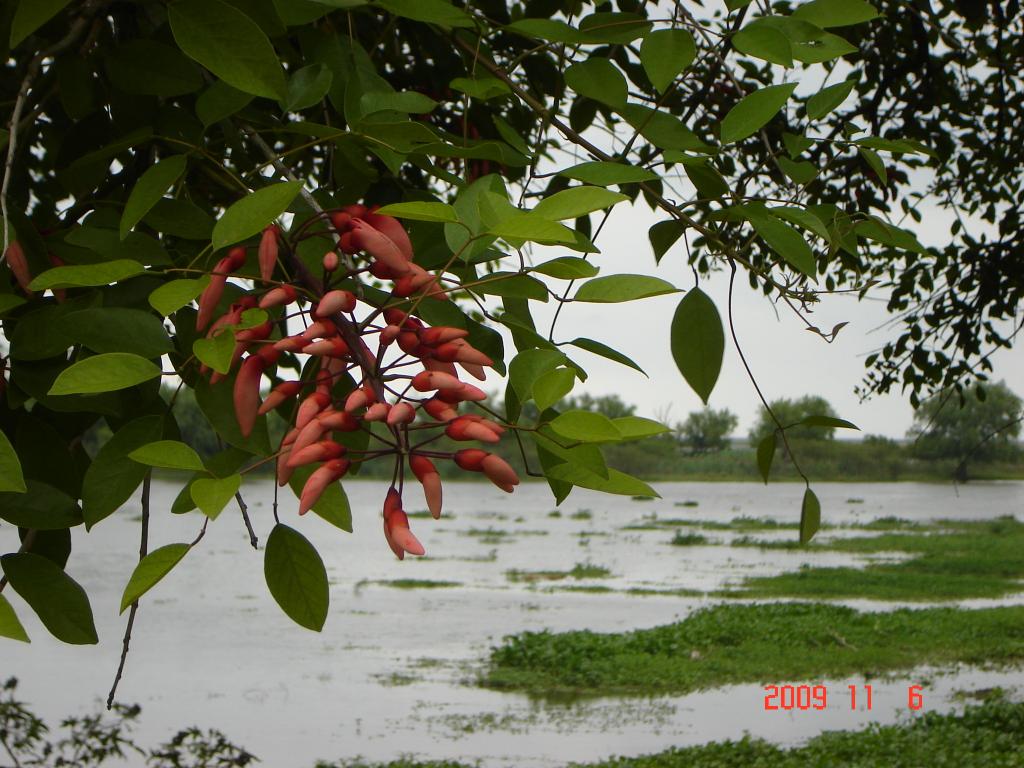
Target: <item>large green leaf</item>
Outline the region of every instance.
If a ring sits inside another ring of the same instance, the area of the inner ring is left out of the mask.
[[[567,362],[564,354],[555,350],[537,349],[528,349],[520,352],[512,360],[509,365],[509,385],[516,394],[520,402],[524,403],[531,399],[534,385],[541,376]]]
[[[30,477],[26,481],[26,492],[0,492],[0,518],[16,526],[41,530],[54,530],[65,529],[79,525],[82,521],[82,513],[74,499],[59,489]]]
[[[297,531],[283,524],[277,524],[267,539],[264,562],[264,572],[267,585],[273,597],[285,613],[300,626],[320,632],[326,620],[329,607],[329,590],[327,573],[322,560],[313,545]]]
[[[200,478],[193,481],[190,487],[190,494],[195,505],[211,520],[216,519],[225,507],[235,496],[241,486],[241,476],[236,473],[224,478]]]
[[[5,434],[0,430],[0,491],[5,492],[24,493],[27,489],[19,459],[12,445]]]
[[[204,465],[198,454],[188,445],[179,441],[171,440],[163,440],[147,444],[132,451],[128,456],[133,461],[149,466],[170,469],[204,471]]]
[[[173,35],[182,51],[231,86],[251,94],[284,101],[287,95],[284,73],[273,46],[258,25],[243,12],[220,0],[181,0],[169,6],[167,13]]]
[[[114,512],[125,503],[143,480],[150,468],[130,460],[127,456],[134,450],[161,438],[163,430],[163,418],[154,415],[141,417],[126,424],[116,431],[109,441],[102,446],[85,473],[83,481],[82,498],[83,516],[88,529]]]
[[[838,428],[860,430],[856,425],[846,420],[834,417],[823,415],[810,415],[801,420],[799,424],[806,426],[833,429]]]
[[[108,392],[128,388],[161,375],[161,369],[145,358],[129,353],[105,353],[86,358],[66,368],[59,374],[49,391],[49,395],[89,394]]]
[[[689,385],[706,405],[719,376],[724,352],[724,333],[720,316],[714,302],[699,288],[695,287],[685,294],[676,310],[671,324],[670,341],[672,354],[677,366]]]
[[[666,112],[631,103],[619,111],[626,121],[646,139],[659,148],[665,150],[706,151],[711,148],[682,123],[680,119]]]
[[[793,18],[810,23],[822,28],[838,27],[854,25],[880,17],[879,12],[871,5],[863,0],[813,0],[798,6],[793,13]]]
[[[302,189],[300,181],[273,184],[253,192],[235,203],[225,211],[214,227],[212,237],[213,249],[217,250],[246,239],[260,232],[285,211]]]
[[[195,107],[196,115],[206,128],[225,119],[236,113],[248,105],[253,99],[252,95],[234,88],[221,80],[213,82],[196,100]]]
[[[375,4],[395,15],[427,23],[435,24],[442,27],[473,27],[473,20],[465,11],[444,0],[378,0]]]
[[[652,276],[629,274],[619,274],[590,279],[580,287],[573,298],[574,301],[597,303],[613,303],[631,301],[676,292],[676,288],[666,281]]]
[[[199,338],[194,341],[192,349],[196,357],[205,365],[222,374],[227,374],[234,359],[234,352],[236,344],[235,334],[230,329],[225,329],[211,338]]]
[[[164,159],[146,171],[133,188],[125,205],[120,224],[120,236],[123,241],[128,234],[181,176],[186,168],[186,158],[182,155],[176,155]]]
[[[142,39],[132,39],[116,47],[106,60],[106,66],[111,80],[116,87],[129,93],[167,98],[192,93],[201,89],[204,83],[201,72],[190,59],[175,47],[152,40]]]
[[[636,363],[630,358],[618,351],[600,342],[584,337],[579,337],[567,343],[573,346],[629,367],[647,376],[645,371]]]
[[[622,201],[629,199],[626,195],[595,186],[580,186],[560,191],[549,197],[542,199],[531,212],[545,218],[556,221],[579,217],[594,211],[607,209]]]
[[[515,214],[488,228],[488,233],[497,237],[515,240],[527,240],[545,244],[567,244],[575,242],[575,235],[574,231],[544,216],[531,212]]]
[[[812,490],[808,487],[805,491],[801,507],[800,530],[800,541],[802,545],[808,543],[820,527],[821,508],[819,500]]]
[[[402,219],[429,222],[455,223],[459,220],[456,210],[453,206],[439,202],[421,201],[408,202],[391,204],[378,209],[377,214],[391,216]]]
[[[0,560],[0,564],[12,588],[28,603],[51,634],[61,641],[72,644],[96,644],[98,640],[89,601],[84,589],[61,569],[47,558],[30,553],[4,555]]]
[[[318,516],[335,527],[350,533],[353,531],[351,510],[348,498],[341,483],[336,482],[327,486],[311,510]],[[295,469],[289,482],[289,486],[297,498],[301,495],[301,491],[309,477],[316,469],[316,465],[306,465]]]
[[[591,161],[576,165],[570,168],[560,171],[559,175],[586,183],[601,186],[649,181],[657,179],[658,175],[654,172],[638,166],[627,165],[623,163],[598,161]]]
[[[15,612],[13,608],[4,596],[0,593],[0,637],[4,637],[24,642],[31,642]]]
[[[43,272],[30,283],[30,289],[41,291],[53,289],[80,287],[105,286],[144,273],[145,269],[143,265],[136,261],[127,258],[85,265],[59,266]]]
[[[619,69],[606,58],[594,57],[572,65],[564,73],[566,84],[579,94],[616,108],[623,106],[627,103],[628,92],[625,78]]]
[[[792,45],[786,35],[771,25],[760,23],[759,19],[746,26],[735,34],[731,40],[733,47],[742,53],[786,67],[791,67],[793,63]]]
[[[10,44],[12,48],[16,46],[27,37],[52,18],[70,3],[70,0],[19,0],[10,28]]]
[[[175,543],[163,546],[146,555],[136,566],[122,595],[120,610],[122,612],[154,586],[176,566],[188,552],[191,545],[184,543]]]
[[[758,235],[789,264],[812,279],[816,277],[816,265],[813,252],[803,236],[792,227],[776,218],[751,209],[746,213]]]
[[[292,75],[288,80],[286,107],[287,111],[299,111],[314,106],[326,97],[330,89],[333,78],[332,72],[326,65],[317,63],[301,68]]]
[[[665,29],[652,32],[645,37],[641,47],[640,56],[642,65],[652,84],[660,92],[664,92],[680,73],[694,61],[696,54],[696,47],[692,36],[686,29]]]
[[[827,115],[839,107],[849,96],[856,84],[856,80],[849,80],[823,88],[814,95],[810,97],[806,105],[807,117],[812,120],[817,120]]]
[[[549,423],[550,428],[560,436],[571,441],[588,443],[603,442],[617,442],[621,440],[621,435],[610,419],[602,414],[590,411],[580,410],[572,410],[562,413]]]
[[[721,140],[723,144],[733,143],[753,135],[771,120],[783,107],[796,87],[796,83],[788,83],[761,88],[747,95],[728,112],[721,124]]]
[[[151,306],[165,317],[185,306],[198,297],[209,283],[209,276],[204,276],[196,279],[176,279],[165,283],[151,293],[148,300]]]
[[[98,353],[113,352],[126,352],[150,359],[159,357],[172,351],[174,347],[160,320],[151,313],[140,310],[115,307],[87,309],[70,313],[60,318],[58,323],[66,337]]]
[[[234,411],[233,394],[234,375],[212,386],[204,377],[198,380],[194,389],[197,403],[217,434],[227,443],[250,453],[266,456],[271,454],[266,417],[258,418],[251,434],[248,438],[243,436]]]
[[[656,263],[659,263],[665,254],[680,238],[685,233],[686,227],[684,223],[675,219],[670,219],[653,224],[648,231],[648,235],[654,254]]]
[[[612,419],[612,423],[619,432],[622,440],[638,440],[645,439],[670,432],[670,428],[654,420],[636,416],[626,416]]]
[[[553,406],[572,390],[576,379],[576,371],[571,368],[557,368],[541,375],[534,384],[532,394],[538,408],[541,412]]]

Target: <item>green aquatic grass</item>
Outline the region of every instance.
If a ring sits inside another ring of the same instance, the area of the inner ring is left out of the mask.
[[[674,546],[690,546],[705,545],[710,542],[704,535],[692,532],[685,533],[676,529],[674,536],[669,543]]]
[[[360,582],[360,585],[366,584],[370,584],[389,587],[399,589],[431,589],[454,588],[463,586],[462,582],[438,580],[420,579],[406,579],[380,580]]]
[[[539,571],[511,570],[506,571],[506,576],[509,581],[530,583],[542,581],[557,581],[571,578],[576,579],[604,578],[611,575],[611,571],[605,567],[589,563],[577,563],[571,570],[565,571],[543,570]]]
[[[751,577],[744,580],[740,589],[722,593],[734,597],[765,597],[786,596],[818,599],[852,597],[886,600],[925,601],[999,597],[1024,590],[1024,524],[1009,516],[985,521],[939,521],[933,530],[910,533],[888,532],[869,537],[838,538],[821,543],[812,543],[806,551],[833,551],[869,555],[904,553],[911,556],[900,562],[875,562],[860,568],[811,566],[769,577]],[[761,541],[747,537],[732,541],[733,546],[757,546],[767,549],[794,549],[796,545],[787,541]]]
[[[978,664],[1006,664],[1024,660],[1024,606],[971,611],[949,608],[868,613],[829,604],[780,603],[763,605],[724,604],[703,609],[674,624],[624,633],[564,632],[528,632],[504,638],[503,644],[493,649],[479,683],[492,688],[521,690],[537,695],[677,694],[730,684],[876,675],[926,664],[941,666],[960,662]]]

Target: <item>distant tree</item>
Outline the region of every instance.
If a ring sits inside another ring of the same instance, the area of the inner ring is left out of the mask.
[[[914,423],[907,435],[916,439],[912,450],[916,457],[930,459],[954,459],[958,461],[957,478],[966,481],[968,460],[978,462],[1003,459],[1010,460],[1019,455],[1020,449],[1015,442],[1021,431],[1021,421],[1024,416],[1024,402],[1003,382],[980,389],[975,396],[968,395],[962,402],[956,397],[934,396],[923,403],[916,413]]]
[[[685,422],[677,427],[681,442],[694,454],[720,451],[728,447],[728,437],[738,425],[738,417],[728,409],[716,410],[707,407],[690,413]]]
[[[797,399],[778,399],[770,403],[771,408],[779,422],[786,430],[788,439],[805,440],[828,440],[834,437],[834,428],[801,425],[800,422],[811,416],[823,416],[836,417],[836,413],[830,404],[822,397],[814,395],[807,395]],[[751,444],[756,445],[776,430],[777,426],[766,409],[762,409],[758,420],[749,435]]]
[[[582,394],[564,400],[559,409],[563,411],[578,409],[599,413],[611,419],[634,415],[636,406],[624,402],[619,396],[614,394],[595,397],[588,394]]]

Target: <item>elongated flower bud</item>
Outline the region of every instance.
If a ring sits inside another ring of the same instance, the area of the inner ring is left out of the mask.
[[[454,341],[458,339],[462,339],[468,336],[467,330],[452,327],[439,326],[425,329],[421,334],[422,342],[431,346],[436,346]]]
[[[263,309],[267,309],[279,306],[289,305],[297,300],[297,291],[292,285],[283,285],[270,290],[259,300],[259,307]]]
[[[372,258],[382,263],[396,275],[400,277],[410,271],[409,262],[397,247],[394,242],[364,221],[356,219],[352,223],[352,243],[362,250],[366,251]]]
[[[238,373],[235,382],[233,391],[235,414],[243,437],[250,437],[256,421],[259,407],[259,388],[262,375],[266,365],[266,361],[258,355],[252,355],[246,359]]]
[[[323,269],[329,273],[334,272],[338,268],[340,260],[338,254],[333,251],[329,251],[324,256],[322,260]]]
[[[411,532],[409,525],[408,518],[401,505],[401,497],[395,489],[391,487],[386,498],[383,512],[385,537],[393,551],[400,559],[404,559],[404,553],[420,556],[426,553],[424,548]]]
[[[515,471],[504,459],[494,454],[490,454],[483,459],[481,466],[484,473],[496,486],[509,493],[513,491],[514,487],[520,483],[520,479]]]
[[[203,330],[213,318],[213,314],[221,298],[228,275],[232,271],[234,262],[231,257],[223,257],[215,267],[209,283],[200,296],[198,301],[199,307],[196,322],[197,331]]]
[[[432,418],[438,421],[447,422],[452,420],[458,417],[458,411],[449,404],[437,398],[431,398],[422,403],[423,410],[427,412]]]
[[[338,411],[331,409],[322,413],[317,417],[317,421],[327,430],[346,432],[353,432],[360,430],[360,420],[347,411]]]
[[[325,393],[317,391],[312,393],[304,398],[298,409],[296,416],[296,422],[295,426],[300,430],[304,427],[319,413],[327,406],[330,401],[330,396]]]
[[[286,381],[273,388],[258,410],[258,415],[263,415],[276,408],[288,400],[294,397],[301,391],[303,384],[301,381]]]
[[[444,433],[453,440],[460,441],[476,440],[481,442],[494,443],[499,442],[499,436],[485,425],[469,419],[463,415],[448,423]]]
[[[32,280],[32,276],[29,270],[27,259],[22,247],[17,240],[12,240],[8,246],[5,256],[6,261],[10,268],[19,286],[27,295],[32,296],[33,292],[28,288]]]
[[[457,379],[458,372],[453,363],[449,363],[423,357],[422,362],[424,367],[427,371],[444,373]]]
[[[356,307],[356,297],[352,292],[345,290],[332,290],[325,294],[318,303],[314,313],[316,317],[321,318],[328,317],[339,312],[350,312]]]
[[[438,390],[461,390],[463,383],[454,376],[443,372],[423,371],[412,378],[412,387],[418,391],[423,392]]]
[[[369,406],[363,416],[364,421],[374,422],[375,421],[384,421],[390,413],[390,405],[386,403],[374,403]]]
[[[312,323],[302,332],[301,337],[307,339],[326,338],[330,338],[337,335],[337,328],[333,323],[323,320],[317,320]]]
[[[474,363],[460,362],[459,365],[468,373],[475,378],[481,381],[486,381],[486,374],[484,368],[480,365]]]
[[[335,337],[310,343],[301,350],[306,354],[335,358],[341,358],[350,355],[350,349],[346,343],[340,338]]]
[[[323,440],[307,446],[299,450],[292,449],[287,464],[291,467],[296,467],[311,463],[327,461],[343,456],[347,450],[345,446],[330,440]]]
[[[299,433],[299,429],[291,429],[284,437],[280,446],[277,461],[277,482],[280,487],[287,485],[293,472],[292,468],[288,467],[287,461],[296,438]]]
[[[387,415],[386,422],[389,426],[393,426],[411,423],[415,417],[415,408],[410,404],[403,401],[392,406]]]
[[[423,487],[425,500],[433,518],[438,519],[441,513],[442,505],[442,489],[441,480],[434,464],[426,457],[413,453],[409,458],[409,466]]]
[[[413,261],[413,250],[411,242],[406,231],[399,221],[392,217],[371,212],[367,212],[361,218],[392,241],[406,260]]]
[[[455,453],[453,458],[457,466],[467,471],[482,471],[482,463],[485,458],[491,454],[480,449],[463,449]]]
[[[313,507],[322,495],[326,488],[343,477],[348,470],[351,462],[347,459],[340,458],[329,461],[313,472],[307,480],[300,495],[299,515],[303,515]]]
[[[262,281],[269,281],[272,277],[277,261],[279,250],[278,238],[279,229],[275,224],[264,229],[258,249],[258,262]]]

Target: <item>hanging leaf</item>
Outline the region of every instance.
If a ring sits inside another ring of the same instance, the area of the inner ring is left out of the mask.
[[[0,637],[4,637],[24,642],[30,642],[29,637],[24,629],[13,608],[4,596],[0,593]]]
[[[559,175],[586,183],[601,186],[642,182],[658,179],[658,174],[638,166],[627,165],[623,163],[599,161],[589,161],[561,171]]]
[[[800,529],[800,543],[806,545],[820,528],[820,523],[821,509],[819,500],[812,490],[808,487],[805,492],[802,502],[801,510]]]
[[[835,428],[851,429],[860,431],[858,426],[846,420],[824,415],[812,415],[806,417],[799,422],[799,424],[812,427]]]
[[[272,596],[288,617],[301,626],[316,631],[321,631],[326,620],[329,607],[329,589],[327,573],[322,560],[313,545],[302,535],[288,526],[276,524],[267,540],[264,561],[265,579]]]
[[[234,360],[234,352],[236,344],[235,335],[230,329],[224,329],[213,337],[196,339],[193,343],[192,350],[196,357],[204,364],[221,374],[227,374],[230,370],[231,365]]]
[[[732,46],[742,53],[788,68],[793,66],[793,55],[792,46],[788,38],[779,30],[769,25],[761,23],[759,19],[746,26],[731,38]]]
[[[759,471],[763,479],[765,484],[768,484],[770,472],[776,449],[776,435],[774,432],[769,435],[760,441],[756,449],[756,458]]]
[[[628,96],[627,83],[620,70],[607,58],[593,57],[569,67],[564,74],[566,84],[580,95],[616,108],[626,105]]]
[[[796,87],[796,83],[789,83],[761,88],[747,95],[728,112],[721,124],[721,140],[723,144],[731,144],[753,135],[771,120],[784,106]]]
[[[811,0],[811,2],[799,5],[792,14],[792,18],[811,23],[822,28],[849,26],[872,20],[880,16],[877,10],[871,5],[863,0]]]
[[[27,490],[20,462],[18,456],[6,435],[0,430],[0,491],[6,492],[25,493]]]
[[[47,270],[35,278],[30,284],[30,289],[38,291],[66,288],[103,286],[118,282],[145,272],[144,266],[137,261],[126,259],[121,259],[86,265],[60,266]]]
[[[852,92],[856,84],[856,80],[849,80],[822,89],[808,100],[806,108],[808,119],[817,120],[829,114],[839,107],[848,97]]]
[[[25,552],[0,556],[0,565],[11,586],[30,606],[50,633],[63,642],[71,644],[94,644],[98,641],[92,613],[87,596],[83,588],[60,568],[48,559],[39,555]]]
[[[146,444],[128,454],[128,458],[136,462],[149,466],[170,469],[200,471],[205,469],[202,461],[196,452],[189,446],[179,441],[171,440],[164,440]]]
[[[207,274],[197,279],[176,279],[163,284],[149,295],[149,304],[163,316],[168,317],[174,312],[188,304],[199,296],[209,283],[210,278]]]
[[[767,215],[765,211],[752,206],[744,206],[744,214],[751,222],[758,235],[789,264],[812,279],[816,278],[816,265],[814,255],[804,238],[794,229],[777,218]]]
[[[216,519],[224,508],[235,496],[241,486],[241,476],[237,473],[224,478],[199,478],[191,484],[190,492],[193,502],[210,520]]]
[[[580,410],[571,410],[561,414],[549,423],[551,429],[560,436],[570,441],[587,443],[606,442],[617,442],[621,439],[621,435],[610,419],[602,414],[590,411]]]
[[[580,287],[573,298],[574,301],[597,303],[618,303],[678,292],[676,288],[666,281],[659,278],[644,275],[626,274],[619,274],[590,279]]]
[[[290,77],[287,87],[287,97],[285,101],[285,106],[288,111],[300,111],[316,105],[326,97],[330,89],[333,79],[332,71],[323,64],[313,64],[299,69]]]
[[[568,343],[573,346],[629,367],[647,376],[644,370],[630,358],[614,349],[604,344],[588,338],[579,337]]]
[[[510,387],[515,393],[521,403],[525,403],[532,398],[534,385],[542,375],[566,363],[566,358],[564,354],[556,350],[536,349],[528,349],[520,352],[513,358],[508,367],[509,375],[508,382]]]
[[[724,351],[724,333],[720,316],[714,302],[698,287],[687,292],[676,309],[671,325],[670,336],[671,352],[678,368],[687,382],[706,405],[717,381],[721,368]]]
[[[455,208],[447,204],[438,202],[413,201],[409,202],[391,204],[378,209],[376,213],[402,219],[428,222],[457,223],[459,219]]]
[[[246,239],[262,231],[287,209],[301,189],[301,181],[276,183],[253,192],[230,206],[213,227],[212,246],[215,251]]]
[[[673,219],[656,223],[648,231],[648,235],[655,257],[658,264],[665,254],[680,238],[685,232],[686,226],[683,222]]]
[[[531,270],[557,279],[572,280],[597,276],[598,268],[585,259],[574,257],[560,257],[535,266]]]
[[[49,395],[91,394],[114,391],[131,387],[142,382],[161,376],[161,369],[145,358],[130,353],[105,353],[86,358],[61,371],[48,392]]]
[[[272,45],[260,27],[242,11],[220,0],[181,0],[168,6],[167,15],[175,40],[183,52],[229,85],[251,94],[282,101],[287,98],[284,72]]]
[[[645,439],[670,432],[669,427],[651,419],[634,416],[626,416],[612,419],[613,424],[619,432],[622,440],[638,440]]]
[[[534,384],[532,394],[538,409],[542,412],[553,406],[572,390],[576,379],[576,372],[570,368],[557,368],[540,376]]]
[[[692,35],[684,29],[665,29],[652,32],[645,36],[640,53],[641,63],[650,81],[659,92],[664,92],[680,73],[692,64],[696,56],[696,48]]]
[[[595,186],[579,186],[563,190],[541,200],[531,212],[536,215],[554,221],[576,218],[594,211],[607,209],[622,201],[630,199],[625,195]]]
[[[174,543],[161,547],[142,558],[135,568],[123,593],[120,609],[121,613],[164,578],[184,556],[189,552],[190,546],[184,543]]]

